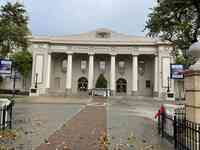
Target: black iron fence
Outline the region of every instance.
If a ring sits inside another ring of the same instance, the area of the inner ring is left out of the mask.
[[[176,110],[174,116],[165,114],[167,113],[162,112],[158,117],[158,130],[161,136],[169,141],[173,143],[176,150],[200,150],[200,125],[196,123],[186,120],[185,110],[183,109],[178,109],[180,110]]]
[[[12,118],[13,120],[12,115],[13,111],[14,101],[12,101],[7,105],[2,105],[0,109],[0,128],[1,130],[10,129],[12,128]]]

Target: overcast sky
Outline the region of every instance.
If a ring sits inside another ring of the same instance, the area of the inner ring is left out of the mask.
[[[97,28],[108,28],[113,30],[119,32],[135,35],[146,35],[143,31],[146,19],[148,14],[155,3],[153,2],[156,0],[24,0],[24,4],[28,12],[29,18],[29,24],[31,31],[33,35],[59,35],[74,34],[94,30]],[[0,4],[4,3],[8,0],[0,0]]]

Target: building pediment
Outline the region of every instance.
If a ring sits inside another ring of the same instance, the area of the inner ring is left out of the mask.
[[[32,37],[31,40],[33,42],[38,42],[40,43],[45,42],[55,44],[80,44],[91,45],[89,44],[96,45],[157,45],[158,43],[161,44],[168,44],[165,42],[163,42],[157,39],[149,38],[148,37],[136,36],[128,35],[116,32],[109,29],[102,28],[89,32],[72,35],[61,36],[53,37],[48,36],[44,37],[45,36],[41,36],[35,37],[37,36]]]

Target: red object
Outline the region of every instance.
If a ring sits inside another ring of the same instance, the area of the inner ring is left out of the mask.
[[[161,105],[160,109],[158,111],[155,116],[155,118],[159,117],[161,114],[165,112],[165,109],[163,105]]]

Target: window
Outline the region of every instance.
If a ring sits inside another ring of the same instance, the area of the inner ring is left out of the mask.
[[[108,32],[97,32],[96,35],[97,38],[109,38],[110,37],[110,33]]]

